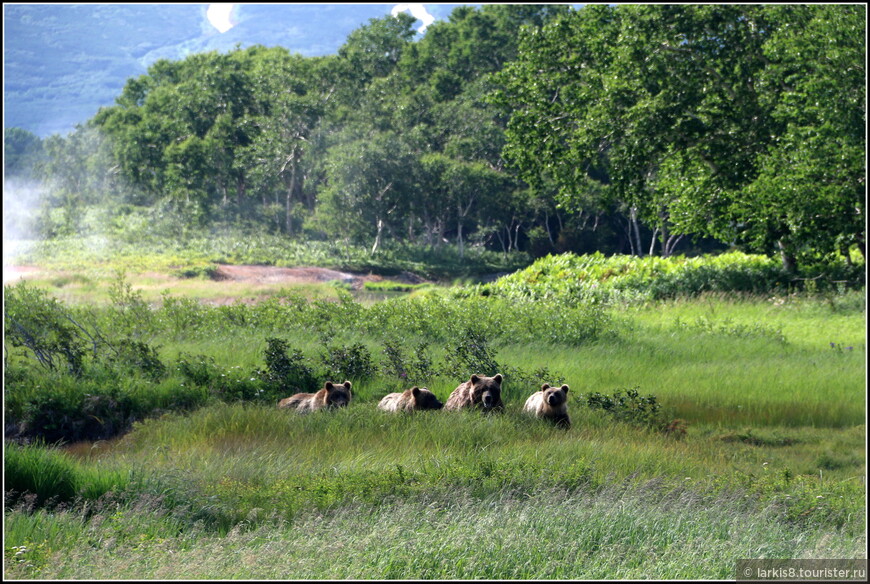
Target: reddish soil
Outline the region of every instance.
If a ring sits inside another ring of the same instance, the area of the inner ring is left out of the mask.
[[[34,266],[19,266],[3,265],[3,283],[14,282],[23,278],[27,275],[32,275],[42,270],[38,267]]]
[[[353,274],[325,268],[305,267],[289,268],[269,266],[239,265],[228,265],[220,264],[212,277],[218,281],[235,281],[261,283],[318,283],[336,281],[349,284],[353,289],[359,289],[363,287],[364,283],[370,281],[374,282],[384,280],[382,276],[370,274],[366,275]],[[423,282],[421,278],[409,273],[388,278],[400,282],[415,283]]]
[[[253,294],[242,296],[238,294],[221,295],[220,283],[246,283],[258,285],[323,283],[337,281],[348,284],[352,290],[361,290],[366,282],[377,282],[386,279],[380,275],[368,274],[354,274],[325,268],[305,267],[287,268],[283,267],[248,265],[230,265],[220,264],[211,276],[216,283],[215,290],[219,296],[200,299],[201,303],[211,305],[229,305],[238,302],[249,304],[257,303],[268,298],[269,294],[257,294],[256,290],[252,290]],[[47,277],[52,272],[35,266],[3,266],[4,284],[35,276]],[[426,282],[423,278],[408,272],[385,277],[389,280],[409,284],[416,284]],[[168,285],[178,278],[165,273],[148,273],[147,276],[157,280],[165,280]]]

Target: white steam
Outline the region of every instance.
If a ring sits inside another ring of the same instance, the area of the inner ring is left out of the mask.
[[[36,242],[38,238],[33,226],[38,213],[40,202],[44,192],[44,187],[39,183],[12,178],[4,178],[3,195],[3,283],[19,279],[22,267],[17,267],[13,264],[18,256],[28,253]]]
[[[218,3],[220,4],[209,4],[206,14],[208,21],[221,33],[225,33],[236,25],[232,18],[234,4]]]
[[[395,17],[399,12],[407,11],[418,20],[422,21],[423,25],[418,30],[419,33],[424,33],[427,27],[435,21],[435,17],[427,12],[423,4],[398,4],[391,10],[391,15]]]

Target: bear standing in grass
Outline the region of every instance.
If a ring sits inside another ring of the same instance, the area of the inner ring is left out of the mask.
[[[379,409],[390,412],[402,411],[433,410],[441,409],[443,405],[431,391],[426,388],[420,388],[415,386],[410,389],[400,392],[388,394],[378,404]]]
[[[351,382],[346,381],[342,384],[337,384],[327,381],[322,389],[315,393],[299,393],[287,398],[283,399],[278,402],[278,407],[283,408],[294,409],[301,413],[305,413],[326,408],[331,408],[344,407],[348,405],[351,399]]]
[[[559,388],[552,387],[546,383],[542,385],[541,390],[531,395],[527,400],[523,411],[536,417],[548,420],[559,426],[566,428],[570,428],[570,421],[567,410],[567,394],[569,390],[569,386],[564,384]]]
[[[470,380],[459,385],[451,394],[444,406],[445,410],[457,410],[469,407],[481,408],[485,411],[503,410],[503,403],[501,397],[502,374],[497,374],[493,377],[487,377],[472,375]]]

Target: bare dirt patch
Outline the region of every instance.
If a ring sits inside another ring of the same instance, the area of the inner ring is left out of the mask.
[[[347,284],[353,289],[357,290],[362,288],[365,282],[376,282],[384,280],[383,276],[372,274],[355,274],[326,268],[308,267],[296,267],[292,268],[269,266],[241,265],[232,265],[220,264],[213,273],[212,278],[217,281],[234,281],[267,284],[289,284],[322,283],[336,281]],[[389,277],[390,280],[406,283],[421,283],[425,280],[411,273],[406,272],[398,275]]]
[[[3,265],[3,283],[14,282],[24,278],[29,275],[32,276],[41,272],[41,268],[34,266],[19,266]]]

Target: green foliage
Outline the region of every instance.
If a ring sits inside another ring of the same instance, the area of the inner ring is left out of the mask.
[[[336,380],[364,380],[370,378],[378,371],[369,350],[363,343],[355,343],[350,345],[327,346],[321,357],[322,362],[326,368],[328,378]]]
[[[29,287],[24,281],[13,287],[6,287],[4,297],[4,337],[13,347],[23,347],[29,350],[41,366],[51,370],[58,369],[64,361],[69,372],[75,375],[82,373],[87,341],[85,337],[86,332],[71,318],[67,310],[56,299],[50,298],[44,290]]]
[[[399,245],[386,241],[376,256],[370,256],[370,248],[360,245],[346,245],[339,241],[298,241],[282,236],[254,231],[236,226],[227,226],[215,235],[203,230],[188,230],[186,238],[182,239],[163,234],[160,219],[146,214],[137,228],[127,233],[113,232],[107,237],[97,236],[53,239],[36,242],[25,251],[14,256],[15,263],[72,269],[95,276],[110,272],[128,273],[148,271],[176,271],[180,269],[205,275],[213,272],[215,264],[247,264],[286,267],[314,266],[360,273],[376,273],[387,277],[407,272],[429,279],[446,279],[512,271],[528,265],[531,258],[523,252],[499,253],[476,247],[466,249],[462,258],[456,246],[444,245],[432,251],[425,245]]]
[[[609,395],[598,392],[592,392],[586,395],[586,405],[590,408],[603,410],[615,419],[648,426],[656,427],[656,429],[665,430],[659,403],[655,395],[650,394],[645,396],[640,395],[637,388],[632,389],[618,390]]]
[[[461,331],[453,344],[446,348],[445,365],[442,374],[459,379],[466,379],[475,374],[487,376],[492,376],[500,371],[500,367],[487,340],[485,332],[473,327]]]
[[[429,345],[427,341],[421,341],[415,348],[413,356],[406,355],[402,348],[404,343],[397,339],[385,339],[383,352],[385,360],[382,366],[384,373],[399,380],[424,387],[435,374],[432,358],[428,351]]]
[[[680,234],[707,235],[729,243],[741,242],[762,253],[782,252],[785,268],[794,270],[798,255],[804,262],[818,253],[841,253],[853,244],[864,250],[863,161],[865,157],[863,56],[866,50],[864,13],[851,7],[697,6],[595,6],[574,11],[542,27],[522,31],[518,58],[493,76],[497,88],[491,98],[510,118],[507,128],[505,154],[525,181],[538,186],[551,178],[558,186],[562,203],[575,208],[589,207],[590,183],[601,183],[627,208],[630,232],[637,218],[655,229],[666,257]],[[639,233],[631,234],[633,253],[641,254]],[[831,41],[840,48],[834,56],[827,55]]]
[[[429,284],[410,284],[399,282],[397,282],[386,280],[374,282],[368,281],[363,284],[363,289],[368,291],[379,292],[412,292],[410,291],[425,289],[432,286]]]
[[[121,575],[133,561],[138,574],[179,575],[299,577],[264,566],[263,555],[297,558],[312,577],[349,576],[331,564],[313,565],[324,545],[344,541],[345,559],[375,577],[607,577],[634,566],[600,550],[668,548],[681,541],[685,568],[638,554],[645,575],[709,577],[741,549],[749,553],[850,556],[865,529],[863,473],[864,293],[818,283],[814,292],[751,296],[724,292],[695,295],[687,291],[731,284],[764,291],[769,259],[732,256],[696,277],[684,275],[682,258],[549,258],[526,274],[525,296],[503,297],[499,282],[462,289],[435,289],[364,306],[343,293],[337,301],[308,301],[290,291],[256,304],[211,306],[165,297],[145,313],[137,292],[117,278],[106,306],[75,309],[22,285],[6,287],[7,305],[22,314],[70,314],[100,341],[96,358],[89,349],[80,377],[63,368],[40,368],[31,350],[7,342],[4,407],[9,434],[53,441],[100,440],[59,450],[7,443],[6,486],[16,490],[6,514],[6,574],[24,577]],[[503,416],[481,416],[471,412],[423,412],[414,416],[388,415],[373,407],[383,393],[425,383],[442,399],[471,373],[505,375]],[[304,392],[321,386],[327,368],[341,379],[357,374],[352,405],[324,415],[294,416],[273,406],[296,382]],[[570,384],[571,429],[558,432],[521,414],[522,403],[543,382]],[[558,296],[567,281],[613,286],[614,301],[668,277],[678,299],[620,305]],[[553,540],[578,542],[598,567],[579,573],[569,553],[561,567],[550,569],[554,549],[539,543]],[[529,530],[535,533],[496,566],[481,545],[501,549]],[[168,548],[185,553],[184,567],[159,563]],[[215,563],[227,551],[232,558],[256,556],[259,561]],[[371,533],[387,533],[376,554],[371,551]],[[430,530],[424,554],[420,556],[419,530]],[[158,362],[170,365],[160,376],[148,373]]]
[[[314,373],[313,368],[308,364],[302,352],[295,349],[288,355],[288,342],[278,338],[266,338],[265,358],[267,370],[260,374],[275,393],[287,395],[303,392],[311,392],[317,388],[320,381]]]
[[[129,366],[140,371],[153,381],[157,381],[163,377],[167,369],[165,364],[160,360],[157,347],[153,347],[144,342],[131,339],[121,339],[115,347],[115,354],[109,358],[110,362]]]
[[[4,178],[16,177],[30,179],[36,175],[38,166],[42,163],[45,155],[42,142],[39,137],[25,130],[15,127],[6,127],[4,131]]]
[[[708,292],[745,293],[785,293],[801,287],[806,280],[793,278],[779,263],[765,256],[731,252],[725,254],[690,258],[679,256],[669,258],[617,256],[606,257],[599,253],[584,255],[565,254],[543,258],[526,268],[479,289],[483,293],[535,300],[579,301],[596,303],[645,301],[697,295]],[[843,284],[833,270],[827,278],[823,271],[812,280],[814,286],[832,290]],[[859,282],[857,272],[852,272],[855,283]]]
[[[21,446],[13,444],[4,448],[4,489],[19,494],[30,493],[36,496],[42,504],[53,499],[57,502],[68,502],[73,500],[77,493],[74,464],[60,453],[37,446]]]
[[[306,58],[281,47],[238,47],[227,53],[191,53],[181,60],[157,59],[144,75],[129,79],[116,101],[66,137],[51,136],[40,144],[45,154],[37,169],[47,188],[38,222],[43,235],[55,238],[89,232],[95,210],[111,219],[123,239],[134,240],[137,227],[121,210],[134,203],[150,210],[147,228],[163,239],[182,240],[219,225],[246,223],[253,232],[279,234],[304,248],[306,239],[327,240],[362,271],[391,255],[390,244],[418,246],[435,255],[446,240],[452,243],[462,263],[472,251],[530,252],[537,256],[560,251],[673,255],[739,245],[756,252],[778,254],[793,277],[798,265],[865,252],[865,210],[863,201],[865,24],[861,10],[846,6],[586,6],[579,9],[541,5],[460,7],[417,40],[408,14],[374,19],[350,34],[336,56]],[[34,144],[18,131],[10,133],[14,161]]]
[[[184,382],[200,386],[208,386],[210,382],[220,375],[220,370],[215,363],[213,358],[205,355],[189,355],[182,353],[175,362],[175,371],[179,373],[183,378]]]

